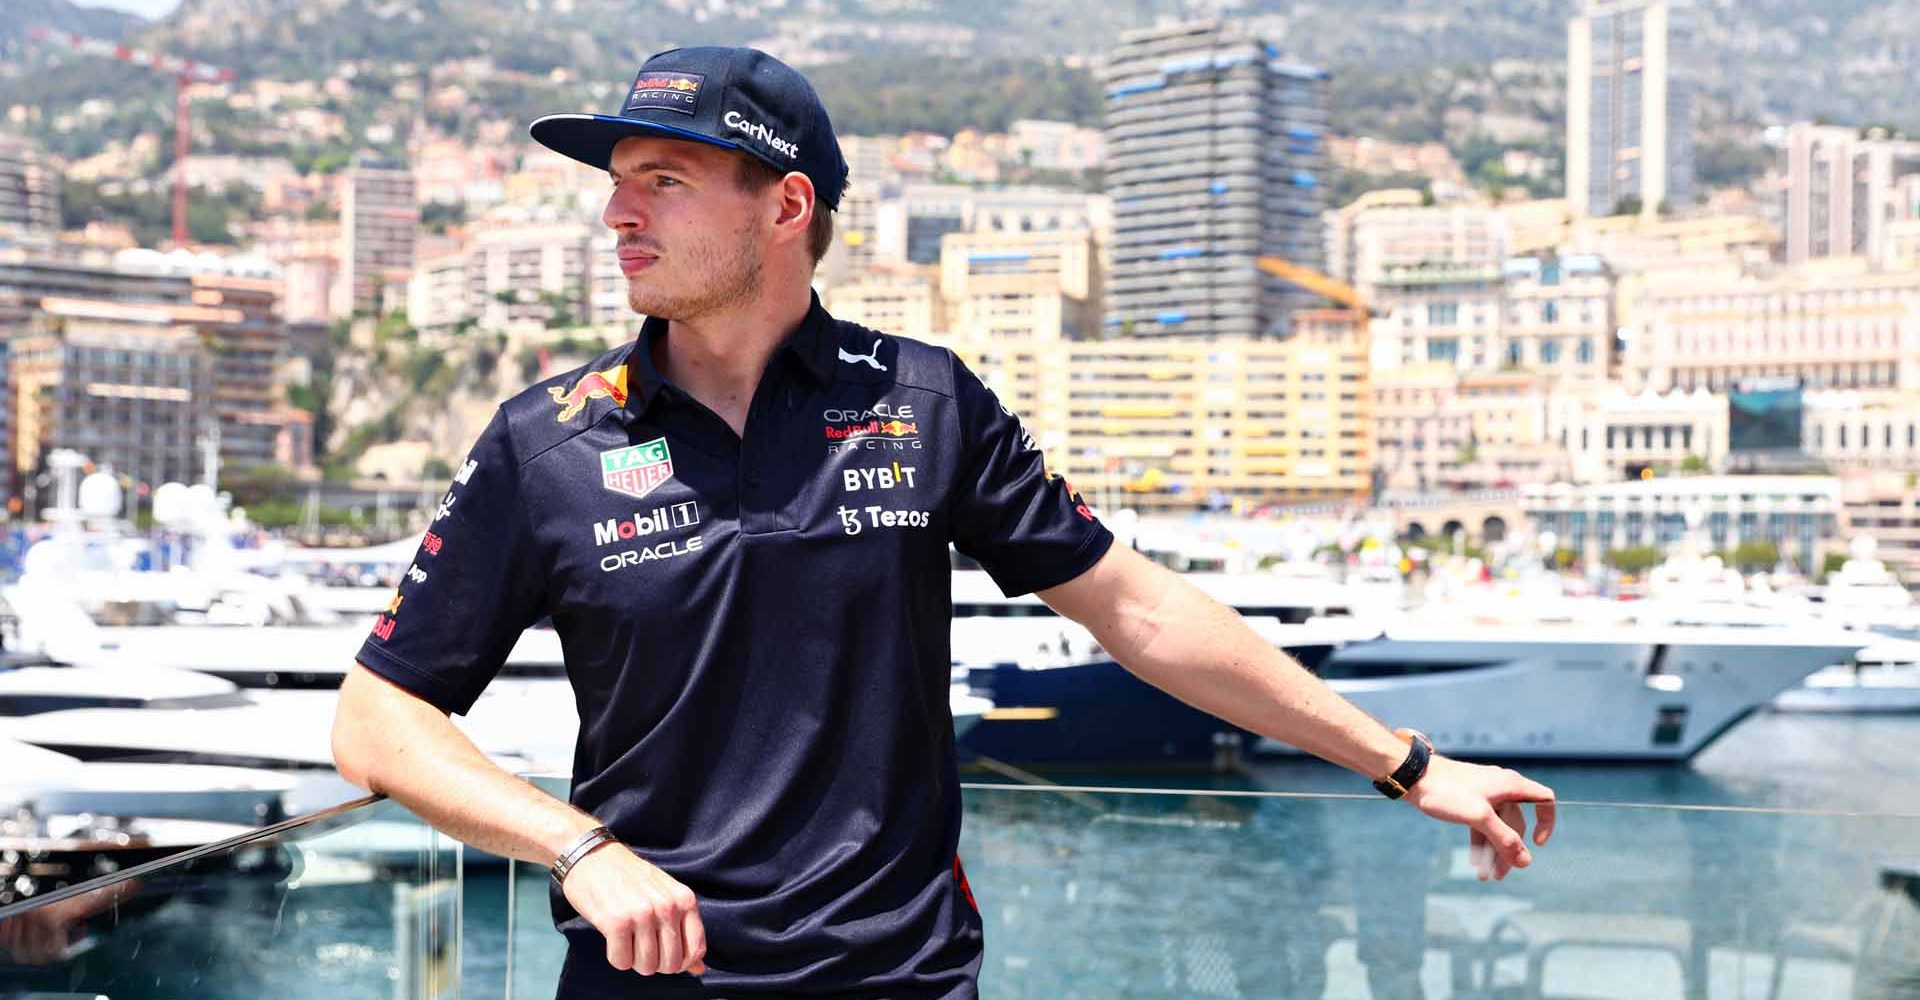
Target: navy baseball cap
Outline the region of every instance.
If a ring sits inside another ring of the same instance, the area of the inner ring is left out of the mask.
[[[812,180],[818,200],[836,208],[846,184],[848,169],[825,109],[809,82],[799,72],[760,50],[742,47],[688,47],[661,52],[648,59],[626,92],[616,114],[551,114],[535,120],[529,128],[532,138],[556,152],[603,170],[608,169],[614,145],[630,136],[651,135],[701,142],[748,153],[783,172],[798,171]]]

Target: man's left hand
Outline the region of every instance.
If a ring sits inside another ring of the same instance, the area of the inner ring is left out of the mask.
[[[1556,797],[1552,789],[1506,768],[1470,764],[1434,755],[1423,777],[1407,792],[1406,799],[1429,817],[1470,827],[1470,857],[1480,880],[1503,879],[1512,869],[1530,866],[1532,856],[1525,839],[1526,821],[1521,804],[1534,803],[1536,822],[1533,840],[1535,847],[1547,844],[1556,823]]]

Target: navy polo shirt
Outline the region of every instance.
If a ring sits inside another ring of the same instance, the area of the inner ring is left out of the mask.
[[[502,404],[442,500],[413,566],[358,656],[364,666],[448,712],[468,710],[527,626],[549,615],[560,637],[581,720],[571,800],[696,894],[709,939],[706,976],[641,977],[607,965],[603,937],[554,893],[555,921],[570,943],[560,993],[586,997],[794,995],[906,998],[974,997],[983,930],[957,855],[961,808],[949,702],[950,544],[979,561],[1010,596],[1068,582],[1095,564],[1113,540],[1064,480],[1052,476],[1016,417],[948,351],[831,319],[817,301],[762,374],[742,435],[658,374],[647,346],[668,334],[665,322],[649,321],[637,340]]]

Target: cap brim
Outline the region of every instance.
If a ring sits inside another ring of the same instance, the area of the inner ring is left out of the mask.
[[[753,152],[738,144],[691,131],[649,121],[604,115],[570,113],[547,115],[535,120],[528,130],[535,141],[567,157],[602,170],[609,169],[613,148],[623,139],[636,136],[653,136],[693,141],[723,148]]]

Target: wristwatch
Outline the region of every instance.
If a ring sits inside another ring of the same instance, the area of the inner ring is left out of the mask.
[[[1430,739],[1416,729],[1394,729],[1394,735],[1409,744],[1409,754],[1398,768],[1389,775],[1373,780],[1373,786],[1389,799],[1398,799],[1404,796],[1426,773],[1433,751]]]
[[[591,852],[606,843],[618,843],[618,838],[604,825],[589,830],[579,838],[551,864],[551,875],[556,884],[563,884],[568,872]]]

